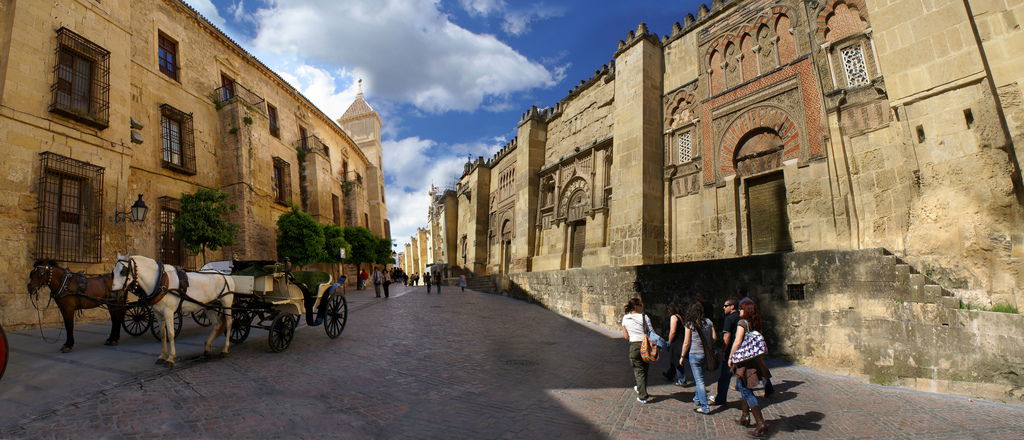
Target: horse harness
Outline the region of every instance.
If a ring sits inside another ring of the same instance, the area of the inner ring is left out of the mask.
[[[88,296],[86,293],[88,281],[87,275],[82,271],[75,273],[63,268],[64,274],[61,278],[58,290],[50,289],[50,297],[52,301],[58,301],[64,297],[69,296],[75,296],[84,297],[104,305],[112,305],[100,298]],[[50,285],[53,280],[53,266],[45,264],[46,276],[46,281],[41,285]],[[76,278],[77,285],[77,289],[72,291],[67,289],[72,278]],[[117,300],[117,295],[112,292],[111,299]]]
[[[142,289],[138,282],[138,267],[134,260],[130,259],[126,260],[121,260],[129,269],[132,275],[132,281],[125,286],[125,289],[132,290],[140,299],[146,305],[152,305],[158,303],[168,293],[173,293],[180,298],[177,308],[180,312],[181,305],[186,301],[208,308],[207,304],[197,301],[188,296],[187,292],[189,285],[188,279],[186,271],[179,267],[173,266],[179,280],[179,285],[177,289],[173,289],[169,288],[169,280],[165,273],[163,263],[157,260],[157,279],[154,287],[154,291],[148,294]],[[218,299],[224,296],[228,289],[228,285],[226,281],[223,287],[217,298]]]

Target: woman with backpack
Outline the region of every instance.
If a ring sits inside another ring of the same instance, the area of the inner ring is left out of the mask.
[[[624,308],[624,315],[622,319],[622,325],[623,337],[629,341],[629,347],[628,356],[633,368],[636,385],[634,389],[637,393],[637,401],[647,404],[652,398],[647,391],[647,376],[650,365],[641,357],[641,346],[647,333],[652,326],[650,319],[643,313],[644,309],[641,298],[631,298]]]
[[[758,400],[751,389],[759,385],[761,381],[766,380],[771,377],[770,373],[763,360],[763,353],[734,363],[738,350],[742,356],[759,336],[763,329],[763,322],[755,303],[748,301],[740,303],[740,319],[738,323],[736,337],[730,350],[729,365],[736,377],[736,386],[742,397],[741,402],[741,417],[736,422],[743,426],[749,426],[751,412],[756,422],[755,429],[749,434],[756,438],[765,436],[767,427]],[[752,340],[744,347],[745,338]]]
[[[704,309],[700,303],[695,303],[690,306],[684,319],[685,323],[685,333],[683,337],[684,344],[682,352],[689,362],[695,385],[695,393],[692,401],[698,406],[693,410],[698,413],[706,415],[710,413],[707,393],[705,387],[704,376],[705,370],[712,371],[717,368],[717,361],[714,357],[714,342],[718,338],[712,322],[704,316]],[[683,366],[683,360],[679,359],[679,364]]]

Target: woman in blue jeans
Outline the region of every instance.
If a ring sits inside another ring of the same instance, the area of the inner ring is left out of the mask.
[[[737,327],[736,337],[730,350],[729,365],[736,377],[736,386],[742,397],[741,404],[741,416],[737,423],[743,426],[749,426],[750,414],[753,414],[756,424],[754,431],[750,433],[752,437],[759,438],[765,435],[767,427],[757,398],[751,389],[759,385],[761,381],[766,380],[771,376],[761,356],[739,362],[733,362],[732,355],[739,349],[747,333],[754,331],[763,332],[763,324],[756,305],[752,302],[742,302],[740,306],[740,320]]]
[[[684,346],[682,350],[683,356],[688,359],[695,384],[695,392],[693,401],[697,406],[694,411],[705,415],[710,413],[709,403],[704,381],[704,366],[705,350],[710,351],[714,349],[714,342],[718,338],[711,321],[704,316],[703,307],[698,303],[693,303],[689,308],[684,319],[685,323]],[[683,359],[678,362],[683,365]]]

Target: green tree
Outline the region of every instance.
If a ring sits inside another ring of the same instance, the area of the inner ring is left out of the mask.
[[[291,211],[280,216],[277,222],[278,233],[277,240],[277,251],[279,259],[289,258],[293,265],[302,266],[316,262],[324,261],[326,257],[324,249],[325,245],[325,238],[322,226],[311,217],[308,213],[301,211],[294,204]]]
[[[394,258],[392,254],[392,239],[388,238],[376,238],[376,242],[374,259],[377,264],[394,264]]]
[[[364,263],[374,263],[377,244],[376,238],[367,228],[356,226],[343,227],[343,237],[347,243],[351,246],[350,251],[346,255],[345,263],[350,264],[354,264],[358,266]]]
[[[236,235],[240,229],[240,225],[228,221],[228,214],[236,210],[236,205],[227,203],[228,194],[215,189],[202,188],[191,194],[181,194],[181,211],[174,221],[175,234],[184,248],[195,254],[202,254],[204,265],[206,261],[206,250],[216,250],[224,246],[234,244]]]
[[[325,257],[321,262],[330,263],[341,263],[345,262],[340,257],[339,250],[344,248],[346,256],[351,255],[352,247],[345,239],[343,233],[343,229],[338,226],[329,224],[323,226],[323,230],[325,241],[324,247]]]

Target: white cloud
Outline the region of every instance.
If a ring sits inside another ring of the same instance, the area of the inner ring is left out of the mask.
[[[535,21],[560,16],[564,14],[563,8],[549,7],[542,4],[534,4],[526,8],[509,8],[505,0],[460,0],[461,6],[472,16],[485,16],[497,15],[502,17],[502,29],[507,33],[513,35],[521,35],[529,31],[530,24]]]
[[[211,0],[186,0],[184,1],[197,11],[210,22],[222,30],[224,31],[226,22],[224,18],[219,13],[217,7],[213,4]]]
[[[504,0],[460,0],[460,3],[464,9],[472,15],[481,15],[486,16],[492,13],[499,12],[505,10],[506,4]]]
[[[445,187],[453,184],[462,174],[468,155],[475,158],[482,155],[486,160],[506,142],[503,138],[494,138],[476,142],[448,145],[440,145],[433,140],[409,137],[398,140],[383,142],[384,164],[386,181],[385,190],[392,235],[402,247],[415,232],[418,227],[425,227],[427,222],[427,211],[430,202],[428,192],[431,185]]]
[[[476,34],[449,21],[437,2],[430,0],[291,0],[287,2],[276,2],[254,13],[259,27],[253,43],[257,51],[283,55],[299,55],[317,65],[346,66],[361,73],[367,93],[375,90],[377,97],[410,103],[423,111],[435,113],[451,110],[475,111],[488,96],[499,96],[538,87],[551,87],[562,79],[537,62],[532,61],[491,35]]]

